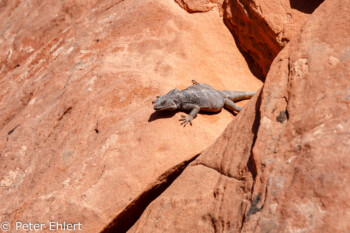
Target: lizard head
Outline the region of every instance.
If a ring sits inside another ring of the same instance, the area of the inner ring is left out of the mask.
[[[157,98],[151,102],[154,104],[154,110],[174,110],[178,109],[179,104],[175,97],[175,93],[179,92],[179,90],[178,89],[174,89],[170,91],[170,92],[163,96],[157,96]]]

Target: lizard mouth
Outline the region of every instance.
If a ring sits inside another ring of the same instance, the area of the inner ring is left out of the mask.
[[[168,108],[166,107],[158,106],[154,106],[154,110],[164,110]]]
[[[154,110],[171,110],[169,111],[174,110],[178,109],[177,108],[177,105],[163,106],[158,106],[154,105]]]

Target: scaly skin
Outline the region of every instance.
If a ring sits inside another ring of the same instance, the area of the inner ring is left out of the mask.
[[[192,126],[192,121],[196,116],[199,111],[214,112],[219,112],[224,107],[231,110],[239,112],[242,108],[236,105],[233,101],[238,101],[251,98],[256,92],[229,91],[225,90],[219,91],[206,84],[201,84],[192,79],[192,85],[181,91],[177,89],[172,90],[164,96],[160,96],[156,99],[152,101],[155,110],[172,110],[170,111],[181,110],[191,112],[186,116],[182,115],[180,119],[182,125],[186,126],[187,122]]]

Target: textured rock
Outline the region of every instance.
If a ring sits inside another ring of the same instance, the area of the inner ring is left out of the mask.
[[[206,12],[214,8],[215,7],[221,8],[223,1],[224,0],[175,0],[175,2],[179,4],[179,6],[186,10],[186,11],[190,13],[201,12]]]
[[[0,221],[6,220],[14,224],[16,220],[46,223],[50,220],[82,223],[84,232],[97,232],[102,229],[117,216],[146,195],[149,202],[156,194],[152,190],[158,190],[159,184],[166,184],[175,170],[178,174],[190,159],[215,140],[234,117],[226,110],[214,115],[199,114],[192,127],[179,127],[179,113],[169,114],[154,114],[151,102],[157,94],[163,94],[173,88],[184,88],[191,84],[191,79],[210,84],[216,88],[253,91],[260,88],[261,82],[252,75],[244,59],[236,47],[229,31],[224,25],[217,9],[201,14],[188,14],[172,0],[85,1],[1,1],[0,20],[0,73]]]
[[[347,232],[350,228],[349,217],[350,209],[350,160],[349,156],[350,152],[350,32],[350,7],[346,0],[334,0],[323,3],[312,15],[302,28],[301,33],[292,40],[274,60],[268,75],[263,89],[230,124],[218,140],[189,165],[170,187],[149,206],[130,232],[298,232]]]
[[[183,173],[177,178],[171,186],[152,203],[148,206],[144,213],[137,223],[131,228],[130,232],[228,232],[239,229],[242,224],[242,219],[247,208],[253,183],[253,178],[251,172],[247,167],[249,160],[249,154],[256,134],[258,119],[254,113],[256,108],[258,95],[256,95],[245,107],[245,108],[225,130],[218,140],[201,154],[199,158],[187,167]],[[238,124],[244,120],[245,124]]]
[[[251,65],[253,72],[263,80],[264,80],[272,62],[278,53],[296,33],[298,33],[301,26],[309,16],[310,11],[316,8],[322,1],[296,1],[282,0],[276,1],[254,0],[225,0],[223,6],[225,22],[232,32],[240,48],[245,55],[246,59]]]

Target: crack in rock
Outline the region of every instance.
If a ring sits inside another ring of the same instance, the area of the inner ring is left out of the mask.
[[[100,232],[103,233],[111,233],[115,232],[122,233],[126,232],[135,224],[149,204],[153,201],[167,189],[176,179],[192,161],[193,161],[201,154],[199,153],[191,158],[171,168],[164,173],[156,179],[156,181],[151,184],[127,206]]]

